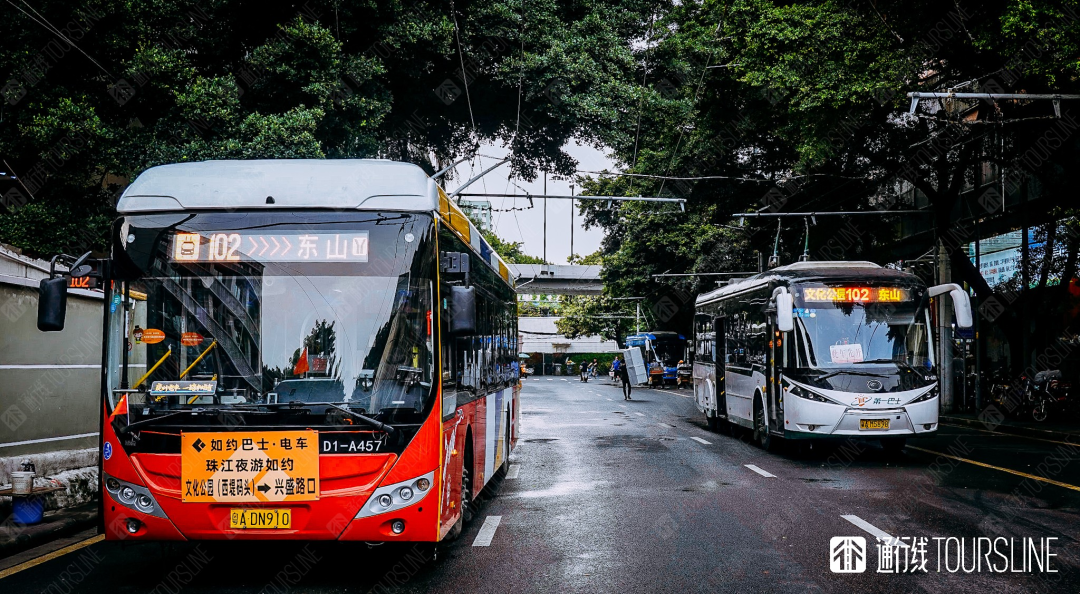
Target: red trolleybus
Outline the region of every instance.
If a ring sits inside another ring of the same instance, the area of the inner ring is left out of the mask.
[[[418,166],[381,160],[265,160],[174,164],[148,169],[129,186],[119,201],[111,259],[72,263],[70,276],[98,275],[105,281],[102,428],[103,532],[109,540],[285,539],[436,542],[460,533],[474,497],[506,464],[517,435],[519,376],[514,288],[508,268],[463,214]],[[39,325],[44,331],[63,328],[64,277],[42,281]]]

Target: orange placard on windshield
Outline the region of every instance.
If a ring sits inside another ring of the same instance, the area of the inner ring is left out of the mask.
[[[317,500],[319,496],[319,473],[318,432],[313,430],[293,431],[235,432],[183,432],[181,447],[182,460],[181,475],[182,501],[187,502],[288,502]]]

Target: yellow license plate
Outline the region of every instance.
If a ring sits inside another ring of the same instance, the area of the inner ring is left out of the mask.
[[[889,419],[860,419],[860,430],[889,430]]]
[[[292,514],[290,509],[267,508],[263,509],[253,509],[233,508],[230,513],[230,529],[291,529],[291,518]]]

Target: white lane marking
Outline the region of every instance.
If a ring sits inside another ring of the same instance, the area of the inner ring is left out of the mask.
[[[552,378],[548,378],[547,381],[554,381],[554,379]]]
[[[612,399],[608,398],[605,400],[609,401],[613,401]]]
[[[501,516],[488,516],[477,535],[472,546],[489,546],[501,521]]]
[[[636,415],[643,417],[647,416],[645,415],[644,414],[639,412],[635,412]]]
[[[618,406],[625,408],[628,406],[624,404],[619,404]]]
[[[755,465],[751,464],[746,464],[745,467],[749,469],[762,476],[770,478],[776,478],[776,475],[770,473],[762,469]]]
[[[660,421],[659,425],[664,427],[667,428],[674,428],[674,426],[672,425],[661,422]]]
[[[689,437],[691,439],[705,445],[711,445],[711,442],[708,441],[699,437],[693,436]]]
[[[506,477],[508,479],[517,479],[519,475],[520,470],[520,466],[516,464],[510,464]]]
[[[857,516],[853,515],[842,515],[841,517],[856,526],[871,534],[881,540],[891,544],[905,547],[909,547],[908,544],[892,536]]]

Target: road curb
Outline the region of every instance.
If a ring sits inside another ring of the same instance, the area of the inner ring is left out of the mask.
[[[97,503],[93,502],[46,517],[42,523],[30,526],[18,526],[6,520],[0,528],[0,560],[54,540],[75,534],[93,527],[97,524],[98,516]]]
[[[947,416],[941,415],[939,418],[941,422],[945,422],[1019,436],[1058,440],[1080,445],[1080,434],[1060,431],[1032,428],[1012,425],[1005,423],[995,425],[971,418]]]

